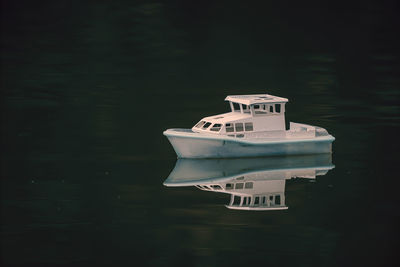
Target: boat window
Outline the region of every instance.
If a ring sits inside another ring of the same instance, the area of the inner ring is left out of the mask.
[[[234,132],[233,124],[231,123],[227,123],[225,124],[226,132]]]
[[[229,190],[234,188],[233,184],[229,183],[226,184],[226,189]]]
[[[250,205],[251,199],[251,197],[244,197],[244,199],[243,204],[246,205]]]
[[[264,111],[265,109],[265,105],[254,105],[254,111],[256,115],[265,114],[266,114],[266,111]]]
[[[269,107],[269,112],[272,113],[273,113],[273,106],[271,104]]]
[[[245,188],[248,189],[252,189],[253,187],[253,182],[246,182],[245,184]]]
[[[253,123],[251,122],[246,122],[245,125],[245,131],[253,131]]]
[[[248,105],[244,105],[244,103],[242,106],[244,114],[245,113],[250,113],[250,109]]]
[[[233,203],[231,204],[236,205],[240,205],[240,200],[241,200],[240,196],[238,196],[234,195],[233,198],[234,196]]]
[[[236,135],[227,135],[230,137],[234,137]]]
[[[206,129],[212,124],[210,122],[206,122],[202,128],[205,129]]]
[[[260,198],[257,196],[256,196],[254,201],[254,205],[259,205],[260,203]]]
[[[210,130],[211,131],[220,131],[222,124],[214,124]]]
[[[235,188],[236,189],[243,189],[243,183],[236,183]]]
[[[281,205],[281,200],[280,195],[276,195],[275,198],[275,204],[277,205]]]
[[[276,113],[280,113],[281,111],[281,104],[275,104],[275,111]]]
[[[267,200],[265,196],[263,196],[262,199],[262,203],[265,204],[267,203]]]
[[[244,136],[244,134],[237,134],[236,137],[239,138],[243,138]]]
[[[239,111],[240,113],[240,105],[237,103],[233,103],[234,112],[235,111]]]
[[[213,189],[218,190],[222,190],[221,186],[217,185],[211,185],[210,187]]]
[[[197,128],[201,128],[205,123],[205,121],[201,121],[199,122],[194,126]]]
[[[235,128],[236,132],[240,132],[243,131],[243,123],[235,123]]]

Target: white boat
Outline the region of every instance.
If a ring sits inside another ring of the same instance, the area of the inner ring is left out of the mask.
[[[168,138],[179,158],[217,158],[240,157],[251,157],[277,155],[294,155],[328,153],[332,152],[332,142],[336,139],[324,129],[320,127],[290,122],[290,127],[286,131],[285,120],[285,105],[288,99],[267,94],[260,94],[256,95],[235,95],[227,96],[225,100],[229,101],[231,112],[202,118],[192,129],[169,129],[163,132]]]
[[[168,187],[177,187],[194,186],[201,190],[222,193],[231,194],[229,204],[225,206],[230,209],[243,210],[263,211],[272,210],[283,210],[288,208],[285,202],[286,198],[285,194],[286,180],[297,178],[316,179],[316,176],[321,176],[326,174],[330,170],[334,168],[331,159],[331,154],[322,154],[318,155],[311,155],[284,157],[225,159],[179,159],[169,177],[164,181],[164,185]]]

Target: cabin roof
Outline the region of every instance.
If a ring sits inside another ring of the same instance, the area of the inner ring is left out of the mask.
[[[245,114],[238,112],[229,112],[227,113],[226,113],[204,117],[202,120],[218,123],[234,122],[234,121],[241,120],[248,118],[251,118],[251,114]]]
[[[280,103],[284,102],[288,102],[288,100],[289,99],[280,97],[267,94],[254,94],[250,95],[230,95],[225,98],[225,101],[229,101],[233,102],[247,105],[256,104],[271,103],[275,103],[279,102]]]

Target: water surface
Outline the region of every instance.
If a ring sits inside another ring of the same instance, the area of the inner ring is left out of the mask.
[[[115,2],[68,3],[45,1],[39,3],[4,1],[2,16],[2,54],[1,231],[1,265],[45,266],[130,265],[159,266],[235,266],[247,264],[282,266],[384,266],[395,264],[399,237],[398,181],[397,172],[399,144],[397,140],[399,125],[399,41],[397,37],[399,23],[395,3],[370,2],[354,4],[336,2],[325,5],[317,1],[291,5],[283,3],[252,5],[219,4],[207,1],[196,5],[183,2]],[[288,98],[286,120],[321,126],[335,136],[332,159],[335,168],[313,180],[286,180],[286,210],[262,212],[230,210],[225,207],[230,199],[228,195],[202,191],[194,187],[168,188],[162,184],[175,166],[176,155],[162,132],[166,128],[190,127],[203,117],[228,111],[228,105],[222,101],[227,94],[267,93]]]

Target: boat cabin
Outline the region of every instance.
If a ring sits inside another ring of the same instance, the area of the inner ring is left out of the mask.
[[[225,100],[229,102],[231,111],[227,113],[206,117],[200,120],[192,129],[191,131],[240,137],[258,132],[277,131],[285,131],[285,103],[288,102],[288,99],[267,94],[261,94],[259,95],[235,95],[227,96]]]

